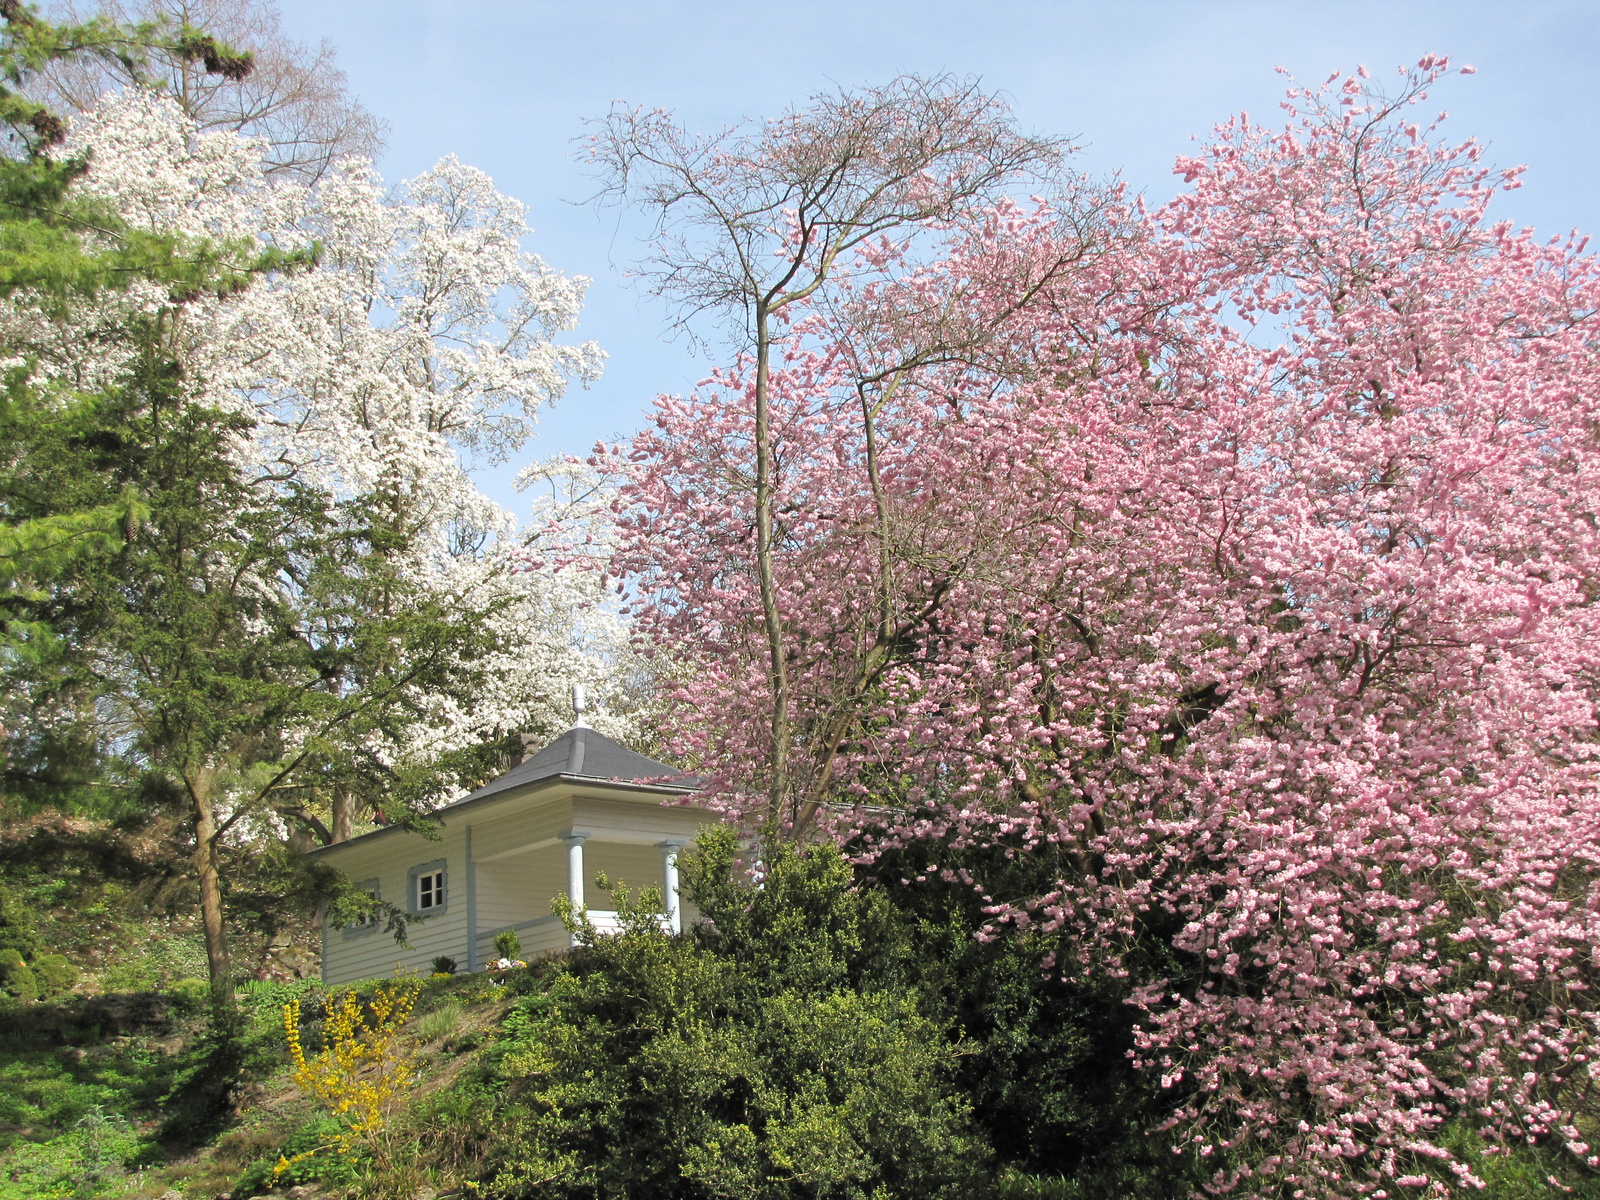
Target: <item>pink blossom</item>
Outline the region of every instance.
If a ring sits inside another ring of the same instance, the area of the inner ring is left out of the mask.
[[[811,828],[883,848],[917,841],[1060,848],[1072,868],[1031,901],[985,900],[984,941],[1024,926],[1059,939],[1058,968],[1124,979],[1140,1016],[1134,1062],[1180,1095],[1167,1132],[1176,1150],[1216,1161],[1215,1189],[1314,1196],[1465,1192],[1482,1185],[1436,1140],[1447,1121],[1470,1122],[1495,1144],[1530,1139],[1582,1163],[1600,1008],[1600,799],[1595,690],[1600,686],[1600,365],[1595,352],[1600,272],[1577,238],[1545,244],[1487,215],[1508,176],[1402,118],[1449,64],[1428,55],[1392,97],[1344,75],[1291,92],[1281,130],[1234,118],[1177,168],[1188,188],[1160,210],[1101,195],[1089,235],[1047,206],[1005,206],[951,237],[937,265],[913,266],[791,326],[774,377],[780,599],[794,695],[794,779],[827,798]],[[751,379],[734,363],[688,399],[662,398],[652,427],[607,463],[628,476],[616,572],[638,579],[640,632],[675,664],[680,745],[733,820],[761,809],[771,698],[751,548]],[[968,350],[907,369],[890,395],[864,384],[934,332]],[[1160,927],[1189,973],[1183,979],[1143,978],[1128,948]],[[877,398],[875,489],[861,420],[863,394]]]

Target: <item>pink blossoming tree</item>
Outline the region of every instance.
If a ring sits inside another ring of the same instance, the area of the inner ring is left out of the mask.
[[[1055,846],[1071,866],[1047,894],[993,906],[983,938],[1030,926],[1060,939],[1056,968],[1072,976],[1121,978],[1139,1014],[1136,1062],[1171,1088],[1171,1145],[1216,1165],[1215,1188],[1268,1195],[1443,1195],[1477,1182],[1443,1145],[1448,1127],[1473,1127],[1493,1145],[1532,1140],[1579,1171],[1596,1166],[1595,1054],[1600,1053],[1600,802],[1596,726],[1600,575],[1600,272],[1579,241],[1541,242],[1486,215],[1492,194],[1517,182],[1416,119],[1427,88],[1448,65],[1427,57],[1387,97],[1359,75],[1289,92],[1286,128],[1233,119],[1179,168],[1187,190],[1160,209],[1100,204],[1090,238],[1057,208],[1003,206],[956,230],[940,262],[888,272],[786,326],[771,373],[773,568],[793,710],[791,832],[864,844]],[[638,580],[642,631],[675,665],[683,744],[731,817],[759,816],[767,802],[772,672],[753,555],[753,376],[737,364],[689,399],[662,398],[653,427],[611,459],[627,475],[618,570]],[[1156,977],[1131,948],[1155,936],[1184,969]],[[916,355],[933,327],[961,353]],[[874,386],[871,464],[860,398]]]

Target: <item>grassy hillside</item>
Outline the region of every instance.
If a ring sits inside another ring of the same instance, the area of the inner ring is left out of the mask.
[[[1208,1181],[1216,1160],[1167,1145],[1161,1129],[1176,1095],[1128,1064],[1133,1011],[1116,981],[1073,981],[1043,967],[1049,943],[1032,936],[975,941],[971,889],[864,883],[836,850],[773,854],[761,889],[750,889],[734,869],[732,833],[709,834],[683,864],[685,882],[709,921],[678,937],[662,932],[657,894],[614,887],[624,932],[602,937],[572,917],[580,945],[569,953],[500,974],[378,981],[329,992],[313,979],[249,980],[219,1017],[202,981],[182,977],[142,991],[104,992],[147,943],[153,965],[170,918],[138,911],[107,891],[103,959],[71,992],[0,1010],[0,1200],[131,1197],[195,1200],[273,1195],[369,1200],[1149,1200],[1193,1194]],[[1441,1130],[1448,1146],[1487,1181],[1486,1200],[1600,1199],[1600,1185],[1554,1146],[1488,1147],[1462,1123]],[[13,905],[0,937],[74,929],[62,906],[38,911]],[[998,872],[1036,869],[1008,858]],[[1257,1146],[1229,1151],[1242,1166]]]
[[[184,863],[181,827],[161,814],[131,822],[42,812],[9,819],[0,838],[0,1200],[61,1196],[161,1195],[170,1162],[191,1156],[190,1138],[172,1136],[173,1095],[215,1050],[207,1021],[206,961]],[[277,997],[310,989],[296,974],[316,971],[315,928],[302,906],[275,906],[268,922],[250,922],[252,896],[242,893],[240,963],[254,979],[243,988],[245,1058],[239,1094],[241,1119],[258,1104],[261,1089],[283,1061]],[[195,1196],[226,1190],[229,1180]]]
[[[316,1046],[326,997],[319,983],[304,981],[285,984],[251,983],[238,994],[243,1019],[232,1112],[217,1115],[210,1127],[184,1128],[174,1096],[196,1072],[204,1073],[209,1051],[202,991],[183,984],[173,990],[30,1006],[9,1005],[0,1020],[0,1200],[45,1200],[49,1198],[160,1197],[173,1190],[183,1197],[250,1196],[271,1192],[277,1160],[320,1145],[335,1127],[325,1111],[293,1085],[281,1009],[290,1000],[300,1001],[308,1045]],[[506,1012],[505,990],[485,976],[427,980],[404,1036],[422,1056],[420,1077],[408,1104],[415,1109],[453,1084]],[[279,1191],[298,1186],[341,1191],[359,1180],[355,1161],[324,1151],[303,1162],[279,1179]],[[410,1195],[427,1184],[424,1171],[365,1188],[368,1193]]]
[[[44,812],[5,819],[0,834],[0,950],[14,946],[30,961],[45,953],[65,956],[74,967],[74,995],[160,990],[178,979],[204,977],[206,961],[198,924],[198,904],[187,861],[187,832],[173,813],[157,810],[118,820]],[[294,875],[289,853],[250,845],[230,850],[233,885],[228,896],[235,968],[240,977],[280,981],[317,973],[316,895],[295,894],[304,881]]]

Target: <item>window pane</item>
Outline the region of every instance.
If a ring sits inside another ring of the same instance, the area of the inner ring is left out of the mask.
[[[370,910],[362,915],[351,924],[352,928],[361,928],[374,924],[376,914]],[[376,900],[377,896],[377,891],[369,886],[360,890],[371,899]]]

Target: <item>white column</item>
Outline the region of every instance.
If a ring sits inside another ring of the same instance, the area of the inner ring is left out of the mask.
[[[680,841],[668,840],[657,844],[662,853],[664,886],[663,895],[669,928],[674,933],[682,933],[681,906],[677,855],[684,843]]]
[[[583,845],[588,835],[574,832],[561,837],[567,846],[569,879],[568,896],[577,911],[581,911],[585,908],[584,893],[584,860]]]

